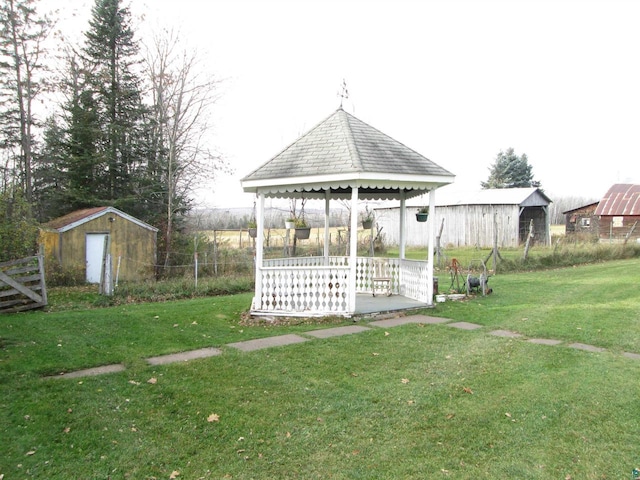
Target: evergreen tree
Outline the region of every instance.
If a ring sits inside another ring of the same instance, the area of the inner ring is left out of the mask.
[[[56,121],[55,117],[50,117],[45,121],[43,153],[34,157],[35,162],[33,176],[34,216],[41,222],[45,222],[68,212],[66,193],[67,189],[65,160],[67,152],[65,142],[65,132],[62,126]]]
[[[506,152],[500,151],[494,163],[490,168],[490,174],[488,180],[480,183],[483,189],[496,188],[540,187],[540,182],[533,180],[532,166],[528,162],[526,154],[520,156],[516,155],[513,148],[509,148]]]
[[[141,81],[135,72],[139,59],[139,49],[130,25],[130,12],[121,6],[121,0],[96,0],[86,36],[86,44],[83,52],[86,74],[84,89],[79,98],[80,111],[76,112],[80,117],[88,115],[90,121],[100,128],[85,133],[96,135],[95,152],[83,151],[84,159],[80,158],[80,164],[93,169],[103,164],[105,173],[104,192],[100,192],[102,203],[111,204],[145,220],[152,216],[153,207],[136,186],[145,183],[148,149],[149,125],[145,118],[146,110],[142,102]],[[82,188],[77,193],[82,194]]]

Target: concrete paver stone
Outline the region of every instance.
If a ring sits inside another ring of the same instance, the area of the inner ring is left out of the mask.
[[[536,338],[532,338],[527,340],[527,341],[531,343],[545,345],[554,346],[559,344],[563,342],[561,340],[551,339]]]
[[[369,322],[369,325],[384,328],[388,328],[412,323],[415,324],[435,324],[448,322],[450,319],[429,316],[425,315],[410,315],[412,316],[398,317]]]
[[[111,365],[107,365],[86,369],[65,373],[58,375],[46,377],[47,378],[78,378],[82,377],[102,375],[103,374],[120,372],[125,370],[125,366],[122,364],[113,364]]]
[[[220,349],[211,347],[212,348],[206,348],[195,350],[147,358],[147,362],[151,365],[160,365],[202,358],[207,358],[213,356],[219,355],[223,352]]]
[[[304,332],[304,335],[308,335],[317,338],[327,338],[351,334],[363,332],[371,329],[367,327],[355,325],[350,326],[338,327],[333,328],[323,329],[306,332]]]
[[[495,330],[490,332],[491,335],[502,337],[517,338],[522,337],[522,334],[515,332],[507,330]]]
[[[573,343],[569,345],[567,345],[571,348],[583,350],[591,352],[604,352],[607,350],[606,349],[599,347],[598,347],[591,345],[579,343]]]
[[[227,344],[227,346],[238,349],[245,352],[258,350],[273,347],[305,342],[311,340],[294,334],[288,334],[279,336],[250,340],[242,342],[238,342]]]
[[[452,327],[465,330],[474,330],[480,328],[482,328],[482,325],[466,322],[456,322],[452,323],[448,323],[445,325]]]

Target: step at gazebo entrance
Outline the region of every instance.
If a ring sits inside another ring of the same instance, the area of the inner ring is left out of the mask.
[[[391,293],[405,298],[412,307],[433,305],[433,275],[434,215],[430,215],[425,230],[428,240],[428,261],[414,261],[405,259],[404,234],[406,219],[406,200],[428,193],[430,214],[434,210],[436,189],[453,182],[455,175],[340,108],[273,158],[241,180],[243,191],[256,194],[258,199],[257,218],[255,293],[251,308],[251,315],[304,316],[339,315],[349,317],[358,313],[358,294],[373,294],[374,258],[357,256],[357,235],[350,235],[349,256],[329,256],[329,213],[332,200],[349,200],[351,207],[350,232],[357,232],[358,218],[358,200],[399,200],[401,209],[399,258],[385,259],[386,276],[390,277]],[[324,256],[320,257],[295,257],[267,260],[263,258],[265,198],[304,199],[325,200]],[[382,299],[394,297],[377,296]]]

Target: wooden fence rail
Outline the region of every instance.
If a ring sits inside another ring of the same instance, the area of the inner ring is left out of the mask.
[[[44,272],[44,262],[42,256],[34,256],[0,263],[0,313],[10,313],[47,306],[47,296]]]

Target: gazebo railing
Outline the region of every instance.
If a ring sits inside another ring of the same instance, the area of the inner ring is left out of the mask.
[[[402,274],[402,279],[399,294],[425,303],[430,303],[427,292],[428,280],[428,262],[424,261],[404,259],[400,261],[400,267]]]
[[[259,270],[261,285],[261,293],[258,305],[254,305],[254,310],[276,314],[280,312],[289,314],[316,315],[344,314],[348,313],[350,303],[349,288],[350,270],[348,266],[324,266],[313,265],[309,266],[286,266],[264,267]]]
[[[338,256],[318,257],[293,257],[264,260],[263,265],[259,270],[261,289],[258,305],[254,305],[254,310],[276,313],[280,312],[316,315],[348,313],[350,292],[348,287],[350,279],[349,257]],[[374,261],[383,261],[383,276],[391,278],[391,290],[393,294],[398,294],[429,304],[427,290],[428,266],[427,261],[403,260],[395,258],[384,258],[358,257],[356,262],[356,293],[371,293],[374,270]]]

